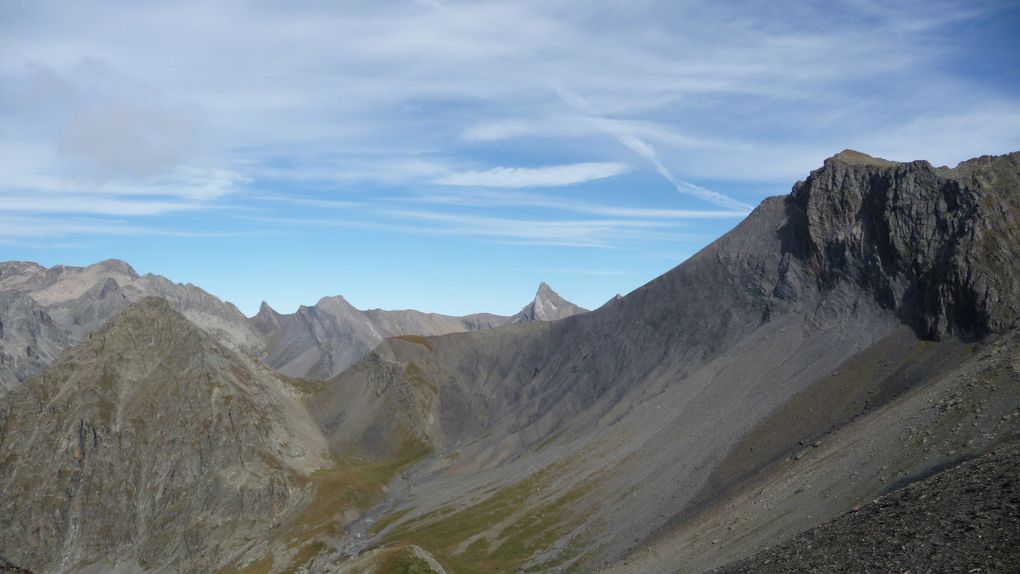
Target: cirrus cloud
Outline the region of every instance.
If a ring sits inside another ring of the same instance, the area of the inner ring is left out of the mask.
[[[628,172],[631,168],[626,164],[614,162],[589,162],[532,168],[514,167],[501,167],[480,171],[465,171],[451,174],[434,180],[434,183],[442,185],[505,188],[550,187],[567,186],[614,177]]]

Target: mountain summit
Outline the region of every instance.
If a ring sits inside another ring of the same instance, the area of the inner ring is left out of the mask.
[[[589,311],[564,299],[546,283],[541,282],[533,300],[516,314],[509,319],[508,323],[524,323],[536,321],[553,321]]]

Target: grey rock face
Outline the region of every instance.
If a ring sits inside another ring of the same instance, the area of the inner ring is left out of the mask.
[[[101,564],[100,570],[147,570],[169,565],[182,572],[213,571],[265,533],[302,500],[298,477],[327,464],[325,443],[301,404],[300,393],[263,366],[220,345],[160,299],[144,298],[62,357],[57,363],[4,398],[0,406],[0,547],[13,562],[40,572],[64,572]]]
[[[539,287],[534,300],[515,315],[509,319],[508,323],[522,323],[538,321],[552,321],[561,319],[589,311],[567,301],[543,282]]]
[[[60,328],[43,308],[28,296],[17,292],[0,292],[0,395],[14,388],[55,360],[68,344],[68,337],[64,329]]]
[[[1014,184],[1020,167],[1020,154],[970,161],[953,170],[938,170],[923,161],[901,164],[879,160],[854,152],[844,152],[828,160],[806,180],[797,184],[787,201],[787,250],[806,259],[823,289],[845,280],[869,290],[881,305],[894,310],[924,338],[951,336],[978,337],[1015,327],[1020,313],[1020,284],[1015,277],[1020,264],[1020,191]]]
[[[256,356],[261,354],[263,344],[259,333],[249,325],[247,318],[232,304],[226,303],[192,285],[176,284],[162,277],[151,275],[140,276],[123,261],[109,260],[85,267],[57,266],[47,269],[33,263],[17,262],[0,263],[0,292],[11,298],[30,299],[50,318],[39,322],[40,326],[49,325],[53,327],[44,338],[47,342],[32,346],[21,342],[39,336],[31,322],[17,321],[14,315],[15,309],[0,308],[0,321],[8,324],[6,339],[0,337],[0,354],[9,357],[6,368],[0,368],[0,393],[37,372],[39,367],[50,364],[62,350],[103,325],[135,301],[147,296],[161,296],[197,325],[214,335],[229,347]],[[29,348],[41,350],[34,359],[25,349]]]

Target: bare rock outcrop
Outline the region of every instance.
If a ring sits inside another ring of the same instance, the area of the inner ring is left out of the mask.
[[[299,391],[260,364],[224,347],[159,298],[144,298],[63,356],[58,362],[5,397],[0,406],[0,548],[13,562],[40,572],[73,571],[90,564],[106,569],[148,570],[172,564],[177,571],[214,571],[254,540],[266,535],[281,518],[303,502],[300,476],[328,464],[324,439],[305,411]]]
[[[1020,223],[1020,189],[1007,183],[1020,171],[1020,154],[970,161],[953,170],[933,168],[927,161],[899,163],[876,159],[857,152],[843,151],[795,186],[787,201],[786,249],[806,260],[823,290],[846,280],[868,290],[883,307],[892,309],[924,338],[939,338],[951,335],[974,338],[1015,327],[1020,316]]]

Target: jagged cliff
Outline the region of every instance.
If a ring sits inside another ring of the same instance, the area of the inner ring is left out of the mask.
[[[1020,313],[1020,283],[1015,276],[1020,260],[1020,200],[1015,179],[1020,167],[1020,154],[970,161],[953,170],[937,170],[925,161],[896,164],[847,150],[826,161],[824,166],[796,185],[786,202],[785,251],[806,261],[822,289],[829,288],[846,280],[869,291],[883,307],[892,309],[922,337],[939,338],[949,335],[976,338],[1015,327]]]

